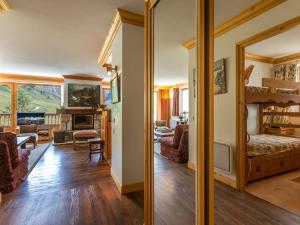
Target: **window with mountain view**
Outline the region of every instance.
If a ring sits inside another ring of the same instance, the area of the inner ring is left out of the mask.
[[[9,85],[4,84],[0,84],[0,100],[1,98],[0,105],[0,125],[3,126],[9,126],[10,124],[11,103],[11,86]]]
[[[17,90],[17,108],[18,112],[39,112],[52,113],[56,113],[56,109],[60,107],[61,99],[61,88],[60,86],[56,86],[50,85],[49,86],[43,85],[29,85],[25,84],[27,85],[18,85]]]

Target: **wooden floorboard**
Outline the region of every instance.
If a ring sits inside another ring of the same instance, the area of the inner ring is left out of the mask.
[[[128,225],[143,225],[143,192],[139,192],[121,196],[110,175],[110,166],[105,162],[99,161],[97,155],[93,156],[93,160],[89,163],[87,148],[83,146],[75,151],[68,147],[50,147],[23,184],[18,187],[14,192],[4,195],[3,203],[0,209],[0,225]],[[195,221],[195,173],[184,165],[172,162],[155,153],[155,225],[192,225]],[[247,193],[240,193],[229,187],[216,181],[215,186],[215,225],[300,225],[299,217],[287,211],[272,205]]]
[[[7,225],[83,225],[87,224],[91,225],[122,224],[130,225],[135,224],[139,225],[143,223],[143,192],[139,192],[126,195],[120,195],[116,186],[110,175],[110,166],[104,161],[99,161],[99,156],[94,155],[91,163],[88,158],[88,152],[87,147],[83,146],[75,151],[69,147],[51,147],[45,154],[30,174],[25,182],[21,185],[12,193],[4,195],[3,202],[0,211],[0,225]]]

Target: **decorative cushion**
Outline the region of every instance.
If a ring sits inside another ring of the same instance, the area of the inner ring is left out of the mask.
[[[96,137],[97,135],[97,131],[95,130],[79,130],[81,131],[76,131],[73,133],[73,137],[76,138],[83,138]]]

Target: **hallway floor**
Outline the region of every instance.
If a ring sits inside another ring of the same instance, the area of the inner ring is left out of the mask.
[[[80,148],[75,151],[70,147],[50,147],[33,170],[26,181],[12,193],[4,195],[3,203],[0,208],[0,225],[130,225],[143,225],[143,192],[139,192],[121,196],[110,175],[110,169],[108,163],[99,161],[98,156],[94,155],[93,160],[89,163],[87,148]],[[174,163],[155,153],[155,161],[156,167],[155,176],[158,178],[155,185],[162,188],[156,197],[165,203],[156,204],[155,211],[160,213],[156,219],[156,225],[176,225],[183,221],[185,225],[194,224],[195,203],[194,172],[182,165]],[[215,225],[258,225],[262,224],[283,225],[300,225],[300,217],[295,215],[247,193],[240,193],[225,185],[215,182]],[[167,221],[171,218],[172,222]]]

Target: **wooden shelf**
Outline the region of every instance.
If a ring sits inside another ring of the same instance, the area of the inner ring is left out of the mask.
[[[300,95],[287,94],[269,93],[250,92],[246,92],[246,103],[249,104],[287,104],[300,105]]]

